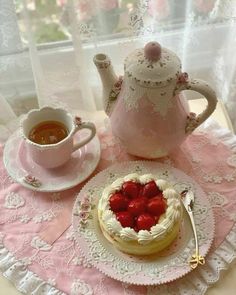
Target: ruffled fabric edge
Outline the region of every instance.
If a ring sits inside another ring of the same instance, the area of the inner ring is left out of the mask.
[[[213,253],[211,252],[207,255],[206,264],[198,268],[190,273],[184,277],[172,283],[158,286],[148,287],[147,295],[167,294],[170,295],[184,295],[188,294],[195,295],[203,295],[207,290],[210,287],[219,280],[222,271],[227,270],[229,266],[236,258],[236,223],[221,244]],[[209,119],[195,132],[209,133],[216,138],[221,141],[227,146],[234,152],[236,153],[236,136],[232,132],[225,128],[222,128],[218,123],[211,119]]]
[[[236,226],[235,224],[231,231],[227,236],[225,240],[215,252],[208,254],[206,264],[200,267],[189,274],[173,283],[157,286],[148,287],[147,295],[152,295],[159,294],[180,295],[189,294],[190,290],[192,295],[203,295],[210,286],[218,281],[220,276],[221,271],[226,270],[236,257]],[[66,295],[40,278],[26,267],[23,263],[18,260],[7,250],[2,241],[0,244],[0,268],[2,275],[13,283],[17,290],[25,294],[40,295]]]
[[[206,264],[193,271],[189,274],[173,283],[157,286],[150,286],[147,290],[147,295],[163,294],[176,295],[187,295],[191,290],[191,295],[203,295],[210,286],[219,280],[221,271],[226,270],[236,257],[236,223],[222,244],[212,253],[208,253]],[[6,249],[3,242],[3,238],[1,236],[0,247],[0,268],[2,275],[13,283],[17,290],[25,294],[40,295],[65,295],[65,294],[40,278],[34,273],[28,269],[23,263],[15,258],[13,254]],[[236,152],[236,137],[227,129],[222,128],[213,120],[208,119],[198,131],[199,132],[209,132],[218,139],[223,141],[226,145],[230,147],[233,152]]]
[[[236,136],[229,130],[220,126],[217,122],[212,119],[208,119],[205,123],[198,128],[199,132],[209,133],[214,136],[219,140],[223,142],[226,145],[234,152],[236,152]]]
[[[3,276],[13,283],[16,289],[24,294],[39,295],[65,295],[65,293],[60,291],[51,285],[40,278],[34,273],[32,271],[28,270],[26,265],[22,262],[16,259],[13,254],[8,251],[5,247],[3,241],[3,235],[1,235],[0,248],[0,269]]]
[[[186,276],[172,283],[158,286],[148,287],[148,295],[166,294],[171,295],[184,295],[188,294],[195,295],[203,295],[207,290],[210,287],[219,280],[221,272],[224,270],[226,270],[236,257],[236,226],[235,224],[231,231],[226,238],[219,248],[212,253],[207,254],[206,264],[198,268],[190,273]]]

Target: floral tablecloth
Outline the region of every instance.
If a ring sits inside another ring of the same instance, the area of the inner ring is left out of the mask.
[[[220,271],[227,268],[236,255],[236,139],[226,130],[221,129],[212,123],[205,124],[204,128],[191,134],[183,145],[175,151],[168,157],[161,159],[162,163],[178,168],[194,179],[206,193],[214,211],[216,226],[213,245],[206,259],[206,264],[198,268],[179,280],[165,285],[144,287],[125,284],[107,277],[91,266],[82,255],[76,245],[74,232],[72,226],[58,229],[58,220],[62,219],[63,214],[70,212],[75,199],[83,184],[67,191],[55,193],[44,193],[31,191],[14,182],[7,174],[2,161],[4,144],[0,148],[0,206],[1,210],[0,219],[0,268],[4,276],[13,282],[17,289],[24,293],[31,294],[79,294],[96,294],[101,295],[114,294],[171,294],[180,295],[189,294],[195,295],[203,294],[210,285],[218,280]],[[91,177],[98,172],[114,163],[129,160],[134,160],[135,158],[127,155],[112,136],[109,127],[101,126],[98,130],[102,150],[101,159],[97,168]],[[50,241],[42,239],[47,231],[52,233],[53,239]]]

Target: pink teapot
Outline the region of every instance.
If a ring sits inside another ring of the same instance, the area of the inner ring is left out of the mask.
[[[117,138],[130,154],[149,159],[159,158],[166,155],[171,151],[182,143],[190,133],[207,119],[215,109],[217,102],[216,94],[212,88],[204,81],[197,79],[190,79],[187,73],[181,71],[181,63],[179,58],[170,50],[162,47],[156,42],[150,42],[143,48],[134,51],[126,57],[124,64],[124,77],[117,77],[114,71],[108,56],[104,54],[97,54],[94,58],[94,62],[99,72],[103,85],[104,109],[110,118],[113,135]],[[201,114],[197,115],[189,111],[188,103],[185,98],[181,93],[184,90],[192,90],[201,93],[208,101],[207,107]]]

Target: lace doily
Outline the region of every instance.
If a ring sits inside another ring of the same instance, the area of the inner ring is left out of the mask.
[[[205,192],[211,204],[215,218],[215,238],[205,264],[180,279],[164,285],[146,287],[131,285],[114,280],[104,275],[93,267],[90,262],[86,260],[76,245],[74,230],[70,226],[65,232],[59,231],[55,232],[54,224],[64,210],[72,205],[81,188],[81,185],[67,191],[52,193],[33,192],[16,183],[8,176],[1,160],[0,165],[0,205],[1,209],[0,222],[1,239],[0,254],[0,268],[4,276],[11,280],[21,292],[29,294],[94,294],[98,295],[129,294],[141,295],[146,294],[200,295],[204,294],[208,287],[218,280],[221,270],[226,269],[236,256],[236,227],[235,222],[236,208],[235,189],[236,185],[235,172],[236,137],[232,136],[227,130],[221,129],[209,120],[202,130],[191,134],[184,144],[169,157],[162,159],[163,163],[169,167],[174,167],[180,169],[196,181]],[[99,135],[102,149],[100,162],[96,172],[108,167],[117,162],[135,159],[126,154],[122,148],[111,135],[109,128],[99,128]],[[46,228],[51,228],[51,233],[57,237],[52,244],[41,238],[40,234]],[[0,147],[0,156],[2,160],[3,147]]]

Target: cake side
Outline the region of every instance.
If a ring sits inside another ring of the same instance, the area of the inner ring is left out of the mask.
[[[163,250],[167,248],[176,238],[179,232],[180,225],[181,221],[177,222],[169,233],[167,233],[165,237],[161,240],[155,241],[155,240],[145,245],[141,244],[138,244],[137,241],[125,241],[118,237],[119,236],[111,235],[109,234],[104,227],[104,223],[100,220],[100,226],[104,236],[105,236],[107,240],[113,244],[117,249],[128,254],[135,255],[149,255],[154,254]]]

